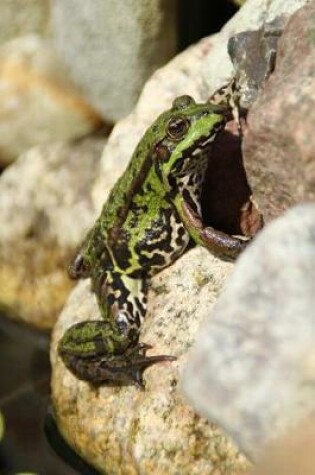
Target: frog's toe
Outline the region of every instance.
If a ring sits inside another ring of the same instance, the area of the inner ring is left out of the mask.
[[[139,352],[140,355],[145,356],[148,350],[153,348],[153,346],[145,343],[138,343],[137,345],[129,349],[130,353],[128,354],[131,354]]]
[[[153,347],[145,343],[137,343],[131,345],[123,351],[117,353],[108,351],[102,354],[97,354],[94,347],[94,351],[86,351],[81,353],[74,351],[76,348],[71,347],[71,351],[66,351],[64,343],[59,349],[59,353],[68,369],[80,379],[87,381],[96,386],[103,384],[133,384],[142,389],[146,386],[143,379],[143,373],[146,368],[154,364],[165,361],[175,361],[176,357],[168,355],[147,356],[146,352]],[[77,324],[76,330],[80,329]],[[91,327],[87,329],[91,332]],[[92,328],[94,332],[97,328]],[[80,341],[81,346],[83,341]]]
[[[168,355],[164,355],[146,356],[147,350],[151,349],[153,346],[143,343],[138,343],[137,345],[128,349],[125,353],[126,354],[119,356],[124,360],[122,365],[119,370],[122,371],[122,381],[128,384],[134,384],[141,389],[144,389],[145,385],[143,377],[143,373],[145,369],[154,364],[166,361],[175,361],[177,358],[174,356]]]
[[[167,355],[151,356],[145,356],[144,352],[148,349],[141,347],[137,349],[133,348],[124,354],[105,357],[100,357],[88,360],[86,359],[76,359],[72,357],[72,361],[65,361],[66,364],[77,377],[87,381],[97,386],[103,384],[117,384],[128,385],[133,384],[144,390],[145,384],[143,377],[143,373],[145,369],[154,364],[165,361],[175,361],[176,357]]]

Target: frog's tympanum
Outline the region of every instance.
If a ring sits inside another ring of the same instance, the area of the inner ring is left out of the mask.
[[[147,356],[146,352],[151,346],[138,342],[140,327],[146,313],[148,281],[152,276],[172,263],[184,252],[190,241],[204,245],[211,251],[234,257],[245,247],[245,241],[203,225],[201,217],[200,197],[210,149],[217,135],[225,127],[226,117],[222,107],[210,103],[198,104],[190,96],[181,96],[174,100],[172,108],[160,115],[147,131],[136,148],[128,167],[111,192],[96,223],[87,235],[69,269],[71,278],[91,278],[103,320],[81,322],[68,329],[59,343],[58,350],[65,364],[77,377],[95,384],[112,383],[135,384],[143,388],[143,370],[154,363],[175,360],[171,355]]]

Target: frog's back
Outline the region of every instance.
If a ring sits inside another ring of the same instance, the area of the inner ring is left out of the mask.
[[[149,155],[150,150],[148,149],[140,143],[137,147],[126,169],[122,175],[117,181],[109,194],[108,198],[103,206],[101,214],[98,220],[100,224],[102,232],[106,233],[107,230],[115,226],[115,223],[119,222],[122,223],[127,212],[133,197],[141,187],[146,178],[151,166],[151,158]]]
[[[137,146],[125,171],[113,187],[103,207],[100,217],[102,231],[105,231],[114,225],[117,221],[121,224],[123,221],[123,214],[126,218],[126,213],[135,194],[139,192],[143,186],[152,168],[152,154],[156,144],[164,133],[165,126],[172,114],[171,109],[161,114],[158,118],[147,130],[142,139]]]

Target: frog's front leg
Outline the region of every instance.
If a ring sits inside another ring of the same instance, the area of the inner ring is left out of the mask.
[[[240,109],[239,100],[240,102],[240,95],[237,80],[233,77],[230,81],[220,88],[215,91],[209,98],[209,102],[213,104],[225,107],[231,111],[231,118],[228,120],[234,119],[240,128],[240,116],[244,113]]]
[[[178,196],[175,203],[178,212],[187,230],[194,242],[203,246],[204,246],[214,254],[224,258],[233,259],[237,257],[245,248],[249,241],[249,240],[243,240],[234,236],[227,234],[212,227],[206,226],[203,224],[201,216],[195,212],[182,196]]]
[[[79,378],[90,382],[95,385],[110,383],[135,384],[142,388],[144,385],[142,373],[147,367],[159,362],[176,360],[171,356],[161,355],[148,357],[145,352],[152,347],[143,343],[138,342],[140,324],[146,312],[146,284],[140,279],[132,279],[126,275],[115,272],[108,272],[106,281],[104,277],[95,287],[103,320],[80,322],[69,328],[59,342],[58,351],[66,366]]]

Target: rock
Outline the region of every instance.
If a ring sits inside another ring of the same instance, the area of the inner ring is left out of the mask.
[[[50,0],[1,0],[0,5],[0,44],[10,40],[18,36],[23,36],[32,33],[36,33],[42,36],[48,36],[50,31]]]
[[[116,121],[127,114],[134,106],[145,81],[155,69],[163,64],[174,55],[176,44],[176,29],[175,6],[174,0],[163,2],[159,0],[130,0],[124,3],[122,16],[122,7],[120,3],[114,0],[96,0],[89,2],[82,0],[54,0],[52,7],[52,17],[53,27],[57,48],[68,67],[76,83],[81,86],[92,103],[107,120]]]
[[[236,6],[241,6],[247,1],[245,0],[232,0],[233,2],[233,4],[234,2]]]
[[[27,152],[3,172],[0,181],[0,307],[6,314],[42,328],[48,329],[52,326],[73,285],[66,273],[67,262],[95,218],[95,213],[90,198],[91,185],[97,174],[99,158],[105,141],[100,137],[91,137],[80,141],[39,146]]]
[[[312,475],[314,471],[315,459],[314,449],[315,435],[315,422],[314,415],[304,420],[287,435],[271,445],[266,450],[254,471],[247,475],[256,475],[277,474],[294,475],[299,474],[308,475]]]
[[[68,79],[64,69],[47,42],[34,35],[14,39],[0,47],[0,167],[3,167],[11,162],[20,154],[35,145],[61,140],[67,140],[80,137],[99,127],[101,123],[100,117]]]
[[[315,137],[313,132],[315,121],[315,79],[314,72],[315,64],[314,45],[315,25],[313,20],[315,13],[315,3],[311,2],[293,15],[279,41],[278,52],[275,71],[270,77],[251,110],[248,117],[247,129],[243,145],[245,167],[260,209],[267,221],[277,216],[289,207],[299,202],[315,199]]]
[[[249,109],[256,100],[258,93],[274,69],[277,51],[277,46],[278,40],[283,31],[283,26],[287,21],[286,16],[279,16],[271,23],[267,23],[257,30],[241,32],[230,37],[228,43],[228,52],[233,64],[238,93],[239,93],[239,106],[245,109]]]
[[[294,425],[303,420],[315,410],[314,394],[315,380],[315,323],[314,319],[315,291],[315,204],[296,207],[266,227],[240,258],[233,273],[212,312],[208,316],[198,336],[183,376],[183,389],[198,412],[225,429],[252,459],[257,459],[263,449],[276,438],[287,435]]]
[[[296,10],[309,2],[309,0],[247,0],[245,4],[223,28],[218,36],[216,35],[211,53],[205,60],[199,73],[206,83],[211,94],[219,88],[231,78],[233,74],[233,67],[227,51],[227,43],[229,38],[237,33],[252,30],[258,30],[268,23],[272,23],[277,17],[285,15],[289,18]]]
[[[248,466],[244,457],[236,451],[231,443],[216,426],[198,417],[190,407],[186,405],[177,389],[179,373],[186,360],[186,353],[201,322],[202,315],[214,302],[226,277],[230,272],[233,265],[215,258],[203,249],[197,248],[187,253],[173,266],[154,278],[149,296],[149,310],[143,327],[141,340],[153,345],[152,354],[174,354],[179,359],[175,362],[156,365],[145,371],[146,391],[141,391],[133,386],[92,388],[89,384],[78,380],[69,372],[56,354],[56,345],[66,329],[75,322],[101,317],[89,282],[82,282],[74,290],[56,325],[53,336],[51,358],[53,370],[52,383],[52,395],[57,423],[61,432],[71,446],[101,473],[114,474],[132,474],[141,473],[164,474],[242,474]]]

